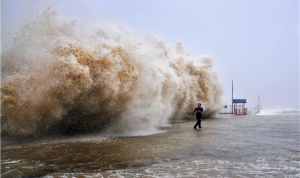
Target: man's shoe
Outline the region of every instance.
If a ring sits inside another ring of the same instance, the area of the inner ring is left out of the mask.
[[[196,129],[196,127],[193,128]]]
[[[200,127],[198,128],[203,128],[201,127]]]

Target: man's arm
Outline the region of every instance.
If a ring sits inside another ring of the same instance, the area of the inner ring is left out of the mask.
[[[203,108],[200,108],[202,109],[198,110],[198,112],[203,113]]]

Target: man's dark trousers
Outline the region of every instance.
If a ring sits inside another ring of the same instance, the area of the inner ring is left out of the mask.
[[[197,122],[195,126],[193,127],[196,128],[198,124],[200,129],[201,127],[201,118],[197,118]]]

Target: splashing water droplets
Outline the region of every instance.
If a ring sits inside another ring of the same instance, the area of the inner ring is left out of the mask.
[[[182,43],[178,43],[176,47],[166,45],[164,41],[151,34],[141,37],[134,31],[127,28],[123,31],[113,28],[107,30],[99,29],[92,35],[83,35],[76,32],[76,21],[64,21],[58,18],[56,11],[51,6],[42,11],[32,15],[23,22],[13,38],[6,37],[8,45],[3,49],[2,58],[2,86],[1,90],[2,104],[2,132],[17,136],[43,135],[58,131],[66,133],[96,132],[102,130],[117,132],[151,131],[172,119],[186,118],[198,101],[202,102],[205,109],[205,116],[215,113],[220,109],[222,88],[216,73],[211,70],[212,60],[209,56],[202,57],[202,66],[193,65],[193,60],[185,50]]]

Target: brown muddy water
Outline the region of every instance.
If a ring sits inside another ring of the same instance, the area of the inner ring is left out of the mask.
[[[46,139],[32,142],[20,143],[10,141],[6,138],[2,138],[1,151],[1,177],[128,177],[300,177],[300,142],[299,115],[264,115],[242,116],[220,115],[215,118],[206,119],[202,120],[202,129],[194,129],[193,126],[197,121],[188,121],[173,123],[169,126],[163,127],[156,134],[141,136],[100,135],[84,136],[75,136],[66,138]]]

